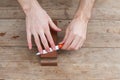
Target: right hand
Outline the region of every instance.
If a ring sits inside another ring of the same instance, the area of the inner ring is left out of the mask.
[[[34,36],[34,40],[38,49],[40,53],[42,53],[42,49],[43,50],[41,46],[41,42],[42,43],[46,51],[48,52],[50,51],[49,49],[48,40],[50,44],[50,45],[54,51],[55,47],[55,44],[52,37],[50,32],[50,28],[51,28],[56,31],[61,31],[61,29],[56,26],[51,19],[44,9],[43,9],[39,6],[35,7],[37,6],[35,6],[31,8],[29,12],[27,12],[26,17],[26,24],[27,40],[29,48],[30,49],[32,49],[32,43],[31,38],[32,34]]]

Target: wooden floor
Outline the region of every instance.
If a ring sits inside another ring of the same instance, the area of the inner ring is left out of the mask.
[[[76,51],[59,51],[58,63],[58,67],[44,67],[40,66],[39,59],[39,57],[34,55],[37,51],[36,47],[34,45],[34,49],[30,51],[28,50],[27,45],[25,27],[25,22],[24,18],[25,16],[19,5],[16,0],[0,0],[0,80],[120,80],[120,0],[96,0],[96,2],[93,11],[91,20],[89,22],[88,28],[87,39],[84,45],[80,50]],[[63,38],[65,30],[66,27],[72,18],[75,12],[79,2],[79,0],[39,0],[40,3],[43,7],[54,20],[55,18],[58,22],[59,27],[63,29],[63,31],[59,33],[59,42]]]

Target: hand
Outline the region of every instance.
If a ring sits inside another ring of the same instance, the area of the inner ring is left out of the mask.
[[[83,44],[86,38],[87,24],[88,22],[84,20],[77,18],[76,18],[72,20],[68,27],[67,27],[65,36],[62,42],[59,43],[61,44],[65,43],[64,44],[63,46],[62,49],[71,50],[78,50]]]
[[[49,40],[50,46],[53,48],[51,49],[55,49],[55,44],[52,37],[50,32],[50,28],[54,29],[56,31],[60,31],[62,30],[58,28],[53,22],[49,16],[46,12],[46,11],[42,9],[42,8],[38,6],[35,6],[31,8],[29,12],[27,12],[26,17],[26,24],[27,40],[29,48],[30,49],[32,49],[32,43],[31,38],[32,34],[34,36],[34,40],[40,53],[42,53],[42,49],[41,44],[42,42],[43,45],[47,52],[48,51],[49,53],[49,47],[48,42]],[[40,40],[41,42],[40,44]]]

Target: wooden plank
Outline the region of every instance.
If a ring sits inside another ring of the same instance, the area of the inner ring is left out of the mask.
[[[50,52],[49,54],[42,54],[41,53],[40,58],[43,59],[46,58],[44,59],[49,58],[57,58],[58,54],[56,54],[56,51],[52,51],[54,52]]]
[[[29,51],[27,47],[25,29],[25,24],[24,20],[20,20],[25,17],[23,13],[20,9],[21,8],[13,8],[19,5],[16,0],[2,0],[0,3],[1,8],[0,9],[0,18],[4,18],[0,20],[0,79],[7,80],[74,80],[120,80],[120,57],[119,59],[120,53],[120,44],[119,46],[120,38],[120,13],[119,8],[120,8],[119,4],[120,0],[96,0],[95,8],[94,8],[92,16],[92,21],[89,22],[88,27],[87,39],[83,47],[80,49],[76,51],[60,51],[59,53],[58,61],[59,63],[57,67],[44,67],[40,66],[39,61],[39,57],[34,54],[38,51],[37,50],[34,46],[33,50]],[[72,19],[72,17],[76,9],[79,0],[39,0],[44,9],[45,8],[52,18],[57,19]],[[59,20],[57,21],[59,26],[63,31],[59,33],[58,38],[59,36],[59,42],[64,36],[65,30],[67,26],[70,21],[68,20]],[[14,18],[21,18],[19,19],[12,19]],[[11,19],[9,20],[4,20],[6,19]],[[3,8],[3,7],[7,7],[8,8]],[[7,46],[8,47],[3,47],[3,46]]]
[[[36,58],[33,58],[35,50],[33,53],[30,51],[25,47],[0,47],[0,78],[7,80],[29,80],[37,80],[41,79],[46,80],[55,80],[59,79],[64,80],[72,80],[73,77],[76,80],[109,80],[107,79],[119,80],[120,78],[120,57],[119,59],[120,53],[120,48],[83,48],[77,51],[76,52],[75,50],[73,55],[73,51],[62,51],[58,59],[59,63],[60,64],[56,67],[44,67],[40,66],[39,62],[37,61],[34,62],[33,60],[37,60],[37,56]],[[24,59],[26,58],[21,59],[18,57],[23,57],[24,54],[32,58],[31,60],[27,58],[28,60]],[[16,59],[15,57],[12,57],[16,55]],[[3,59],[3,55],[5,56]],[[77,76],[80,75],[82,76]],[[24,79],[23,77],[24,75]],[[99,74],[101,75],[98,75]]]
[[[76,51],[61,51],[59,52],[58,63],[59,63],[58,66],[61,65],[61,66],[67,64],[67,63],[74,64],[79,64],[79,65],[84,63],[88,64],[87,63],[95,64],[100,63],[104,64],[105,63],[116,64],[120,64],[119,58],[120,54],[119,55],[120,49],[118,48],[82,48]],[[39,61],[39,57],[34,54],[38,51],[37,50],[36,47],[35,49],[34,47],[32,51],[28,50],[28,48],[24,47],[0,47],[0,62],[4,61],[7,62],[25,62],[36,63],[37,65],[37,62],[40,66]]]
[[[47,58],[49,59],[45,58],[43,60],[42,58],[40,62],[41,66],[57,66],[58,62],[56,58]]]
[[[92,18],[90,19],[95,20],[120,20],[120,13],[119,15],[120,11],[118,8],[94,8],[92,14]],[[15,19],[13,18],[20,19],[24,19],[25,17],[24,13],[20,8],[14,7],[0,7],[0,18],[3,19]],[[72,19],[74,14],[75,14],[76,8],[70,8],[66,10],[67,9],[51,9],[53,8],[49,9],[45,8],[45,9],[50,16],[54,19]]]
[[[100,8],[120,8],[119,4],[120,0],[115,0],[117,1],[111,0],[96,0],[95,7]]]
[[[23,47],[0,47],[1,51],[0,49],[0,61],[15,61],[18,62],[23,61],[27,62],[25,61],[38,62],[39,64],[39,57],[34,54],[38,51],[36,50],[38,49],[34,48],[31,50],[27,49],[29,48]]]
[[[72,1],[66,0],[55,0],[57,1],[49,0],[39,0],[39,1],[45,10],[47,10],[48,13],[52,18],[57,19],[72,19],[73,16],[79,3],[79,0],[70,0]],[[91,20],[92,19],[100,19],[100,20],[104,19],[111,20],[109,19],[114,20],[112,19],[116,20],[120,20],[120,13],[119,15],[120,11],[119,8],[120,8],[119,4],[119,0],[113,1],[115,0],[96,0],[95,6],[93,12]],[[24,18],[25,16],[23,12],[20,8],[17,8],[19,4],[18,4],[16,0],[5,0],[1,2],[0,5],[1,6],[0,9],[0,18]]]
[[[70,0],[72,1],[66,0],[55,0],[57,1],[53,0],[38,0],[41,6],[43,7],[50,8],[51,5],[51,8],[58,8],[58,6],[61,6],[59,8],[63,8],[77,6],[75,4],[77,3],[78,5],[79,0],[74,0],[76,1]],[[15,0],[10,0],[12,1],[6,0],[5,0],[0,3],[0,7],[18,7],[19,6],[20,7],[19,3]]]
[[[74,8],[78,6],[79,2],[79,0],[38,0],[39,2],[42,6],[42,7],[47,8],[52,8],[56,9],[60,8],[64,8],[68,9],[69,8],[74,7]],[[96,7],[99,8],[97,7],[102,8],[120,8],[119,4],[120,0],[96,0],[95,7]],[[16,0],[2,0],[0,3],[0,7],[15,7],[20,6]]]
[[[1,67],[5,70],[1,71],[4,75],[4,79],[7,80],[11,79],[12,80],[17,80],[15,79],[22,80],[33,80],[37,79],[40,80],[38,79],[47,80],[55,80],[59,79],[64,80],[72,80],[72,77],[77,80],[85,80],[83,79],[88,80],[86,79],[91,80],[108,80],[106,79],[118,80],[120,79],[119,72],[120,70],[119,65],[115,64],[86,64],[76,65],[78,64],[71,65],[70,63],[62,66],[56,67],[51,68],[51,67],[44,68],[42,67],[38,67],[38,65],[33,65],[32,63],[30,68],[29,66],[30,66],[30,62],[29,65],[26,63],[22,62],[18,62],[19,64],[18,64],[14,62],[10,62],[9,65],[6,61],[5,63],[0,63],[1,64],[3,65],[8,64],[8,66],[13,64],[17,65],[14,67],[14,66],[9,67],[5,66],[7,67]],[[21,69],[19,65],[20,63],[21,65]],[[77,76],[80,75],[82,76]],[[24,79],[23,77],[24,75]],[[101,75],[98,75],[99,74]]]
[[[102,20],[104,21],[98,20],[93,20],[89,22],[88,26],[87,39],[84,45],[84,47],[120,47],[120,45],[117,43],[120,43],[120,34],[119,36],[120,30],[120,21],[114,21]],[[25,27],[25,23],[24,20],[17,19],[7,20],[3,19],[1,20],[0,21],[0,34],[1,32],[0,41],[0,46],[27,46],[26,33]],[[64,36],[65,30],[67,26],[70,21],[68,20],[57,20],[58,22],[58,26],[64,31],[60,32],[59,32],[58,36],[58,40],[60,40],[57,42],[61,41]],[[35,46],[34,44],[33,46]]]

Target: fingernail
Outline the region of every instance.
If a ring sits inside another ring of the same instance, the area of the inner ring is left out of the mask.
[[[29,42],[28,46],[31,51],[32,47],[32,46]]]

